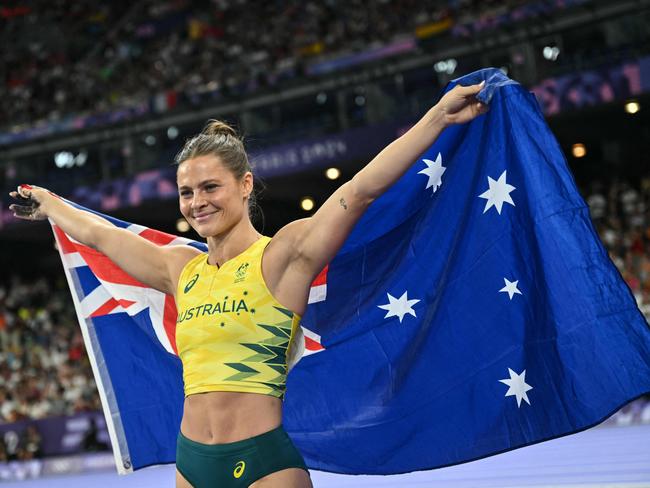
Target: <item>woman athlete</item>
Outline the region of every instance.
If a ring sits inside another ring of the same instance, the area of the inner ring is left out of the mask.
[[[263,236],[252,226],[248,211],[254,180],[242,142],[228,125],[214,120],[201,133],[188,141],[176,158],[180,212],[200,236],[207,239],[208,255],[188,246],[160,247],[126,230],[112,226],[97,216],[74,208],[44,189],[23,185],[10,195],[22,202],[9,207],[17,217],[32,220],[50,219],[72,238],[103,253],[140,282],[175,297],[179,314],[176,332],[178,352],[182,362],[185,392],[184,409],[177,445],[176,487],[312,487],[310,477],[302,457],[282,428],[282,400],[285,388],[289,345],[307,305],[310,286],[314,278],[335,255],[358,220],[371,203],[398,180],[448,125],[468,122],[488,109],[475,98],[482,86],[457,87],[445,94],[411,129],[388,146],[350,180],[342,185],[311,217],[288,223],[271,238]]]

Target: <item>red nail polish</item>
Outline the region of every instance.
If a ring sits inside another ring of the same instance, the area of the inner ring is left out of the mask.
[[[21,184],[20,187],[24,189],[31,190],[32,190],[32,187],[30,185],[26,184]]]

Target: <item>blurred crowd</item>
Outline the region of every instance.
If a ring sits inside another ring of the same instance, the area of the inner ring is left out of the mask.
[[[0,286],[0,423],[11,422],[27,418],[34,419],[100,409],[99,398],[68,289],[64,279],[54,284],[45,279],[27,280],[14,276],[6,283]]]
[[[3,49],[4,83],[0,90],[0,103],[0,119],[13,125],[44,119],[55,119],[71,112],[100,111],[141,102],[157,92],[171,90],[177,92],[221,88],[225,90],[243,84],[270,84],[283,73],[291,76],[300,70],[300,60],[304,57],[325,52],[333,53],[342,48],[358,49],[376,42],[385,42],[397,33],[412,30],[441,1],[399,0],[395,1],[381,0],[341,2],[291,1],[259,2],[253,10],[248,2],[220,0],[209,2],[193,2],[186,0],[127,2],[59,1],[37,2],[38,6],[3,22],[7,28],[5,35],[12,38],[14,49]]]
[[[612,260],[629,286],[646,318],[650,319],[650,177],[644,177],[637,186],[624,181],[617,181],[605,183],[596,181],[591,184],[586,196],[592,218],[602,241],[607,249]]]
[[[13,435],[6,439],[0,439],[0,463],[16,460],[23,461],[40,458],[43,456],[42,445],[42,437],[35,425],[28,425],[21,435]]]
[[[552,10],[588,0],[559,0],[542,2],[538,0],[479,1],[473,0],[278,0],[256,3],[253,9],[247,0],[215,0],[204,2],[187,0],[98,2],[91,0],[38,0],[33,2],[10,1],[0,12],[0,69],[0,129],[30,125],[40,121],[56,121],[67,115],[97,113],[146,103],[154,94],[168,94],[160,100],[167,106],[175,106],[179,97],[191,97],[192,93],[219,91],[224,94],[246,93],[284,81],[304,77],[306,63],[316,58],[330,58],[342,53],[355,52],[385,44],[404,35],[413,35],[417,28],[456,18],[460,27],[478,20],[482,30],[527,18],[522,6],[531,5],[529,15],[535,15],[541,5]],[[507,12],[522,12],[511,18]]]

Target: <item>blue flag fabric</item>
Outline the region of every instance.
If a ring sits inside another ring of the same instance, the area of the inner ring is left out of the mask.
[[[392,474],[433,468],[463,462],[585,429],[600,422],[631,399],[650,391],[650,331],[629,289],[610,260],[591,223],[588,209],[578,192],[560,148],[549,129],[533,95],[493,68],[462,77],[447,88],[487,81],[479,98],[490,105],[489,113],[465,125],[450,127],[398,183],[372,205],[329,267],[327,300],[310,306],[302,324],[320,335],[325,352],[304,358],[289,377],[285,413],[285,426],[311,468],[342,473]]]
[[[494,68],[473,73],[449,85],[487,82],[479,97],[490,105],[490,112],[468,124],[450,127],[388,192],[374,202],[316,284],[302,324],[305,354],[289,375],[284,408],[284,425],[311,468],[347,474],[394,474],[456,464],[581,430],[600,422],[631,399],[650,391],[650,331],[631,294],[600,243],[561,152],[532,95]],[[152,464],[173,463],[183,401],[181,366],[175,352],[173,300],[136,282],[100,254],[72,241],[54,226],[57,239],[100,392],[119,472],[125,473]],[[103,216],[111,221],[161,245],[203,245]]]

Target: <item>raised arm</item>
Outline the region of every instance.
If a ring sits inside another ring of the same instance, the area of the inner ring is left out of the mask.
[[[419,157],[437,138],[448,125],[467,122],[487,111],[487,107],[475,98],[483,84],[466,87],[458,86],[451,90],[408,131],[385,148],[349,181],[336,190],[311,218],[290,224],[278,233],[278,239],[289,242],[294,251],[293,262],[299,266],[300,272],[313,277],[332,259],[368,206],[402,176]]]
[[[16,217],[31,220],[41,220],[49,218],[67,234],[77,241],[103,253],[125,271],[139,281],[160,291],[169,294],[175,294],[178,278],[185,263],[194,257],[200,251],[186,246],[160,247],[129,231],[114,226],[97,215],[77,209],[44,189],[22,185],[17,192],[12,192],[11,196],[22,201],[9,207]],[[23,199],[29,199],[30,205]]]

